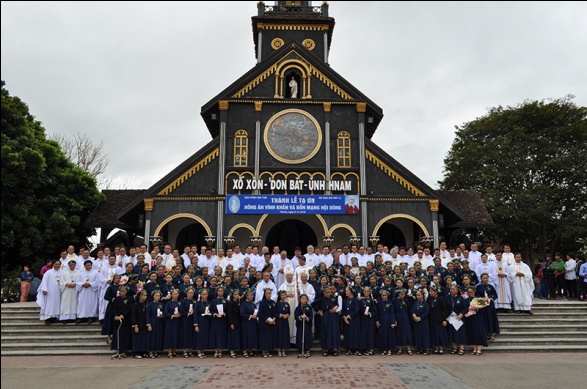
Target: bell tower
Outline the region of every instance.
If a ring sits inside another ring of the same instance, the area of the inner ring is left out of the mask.
[[[260,63],[272,53],[287,44],[293,44],[305,47],[318,57],[322,61],[327,64],[333,29],[335,22],[328,14],[329,4],[325,1],[319,6],[313,6],[311,1],[276,1],[274,5],[267,5],[262,0],[257,4],[258,14],[252,18],[253,37],[257,62]]]

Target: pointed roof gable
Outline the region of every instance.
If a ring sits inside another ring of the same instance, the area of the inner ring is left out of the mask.
[[[365,123],[366,133],[367,138],[372,137],[383,116],[383,110],[349,82],[331,68],[323,63],[313,52],[298,44],[294,40],[289,40],[280,48],[267,57],[212,99],[202,107],[201,114],[212,136],[216,137],[219,133],[219,108],[219,101],[240,102],[256,101],[271,102],[293,102],[289,99],[277,98],[273,95],[261,97],[249,97],[254,89],[263,83],[274,83],[276,72],[280,71],[280,65],[289,61],[298,61],[300,66],[304,66],[312,77],[312,81],[321,83],[327,86],[333,93],[325,98],[318,98],[314,95],[310,101],[315,101],[321,104],[324,100],[331,101],[366,103],[367,107],[366,116],[373,118],[372,123]]]

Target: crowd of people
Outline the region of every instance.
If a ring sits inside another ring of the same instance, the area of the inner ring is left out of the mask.
[[[298,348],[298,355],[308,357],[315,342],[319,343],[323,355],[373,355],[377,351],[384,355],[401,354],[465,354],[465,346],[471,346],[471,355],[479,355],[499,333],[498,311],[532,314],[531,309],[535,286],[535,276],[520,254],[511,252],[507,244],[502,252],[493,253],[489,246],[483,254],[474,243],[468,250],[464,244],[450,249],[443,241],[432,253],[428,247],[412,248],[377,246],[377,251],[370,247],[346,245],[336,249],[307,246],[305,255],[297,246],[293,258],[278,247],[259,249],[248,244],[243,253],[238,244],[225,250],[206,247],[186,246],[182,253],[166,244],[161,252],[157,246],[149,253],[146,245],[128,248],[100,249],[94,259],[86,248],[76,254],[73,245],[62,252],[59,260],[49,261],[41,271],[42,279],[36,296],[42,319],[48,325],[59,322],[91,323],[99,319],[103,333],[111,347],[124,355],[131,350],[136,358],[158,358],[166,351],[169,358],[180,356],[206,358],[206,352],[214,351],[214,357],[222,357],[225,350],[234,358],[241,354],[247,358],[260,352],[263,357],[285,357],[287,348]],[[584,296],[587,266],[580,256],[579,277]],[[30,268],[25,266],[22,276],[24,288],[31,278]],[[544,272],[548,281],[550,268],[558,269],[547,262]],[[560,285],[555,277],[555,290],[548,297],[555,298]]]

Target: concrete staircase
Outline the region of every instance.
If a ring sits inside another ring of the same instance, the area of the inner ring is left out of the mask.
[[[1,356],[67,355],[85,355],[112,354],[110,347],[106,342],[106,337],[100,334],[101,326],[97,322],[90,325],[86,324],[56,324],[46,325],[39,317],[39,307],[35,302],[1,304]]]
[[[495,342],[489,343],[489,347],[483,351],[500,352],[587,352],[587,302],[573,301],[543,300],[535,299],[532,308],[534,315],[509,313],[510,314],[498,313],[501,335],[495,336]]]
[[[499,314],[501,332],[484,352],[587,352],[587,302],[534,300],[533,309],[534,315],[520,314]],[[34,302],[1,304],[1,356],[68,355],[109,355],[113,353],[106,341],[106,337],[100,334],[101,326],[97,323],[89,324],[52,324],[47,326],[39,318],[39,308]],[[315,344],[311,351],[319,351],[319,344]]]

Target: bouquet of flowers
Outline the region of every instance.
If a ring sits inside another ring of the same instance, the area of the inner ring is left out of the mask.
[[[137,285],[137,292],[138,292],[144,289],[145,282],[141,281],[139,281]]]
[[[125,285],[128,281],[128,276],[124,275],[120,277],[122,278],[121,279],[119,285]]]
[[[485,307],[489,305],[489,303],[488,299],[484,298],[475,298],[471,300],[470,306],[476,309],[480,309]]]

